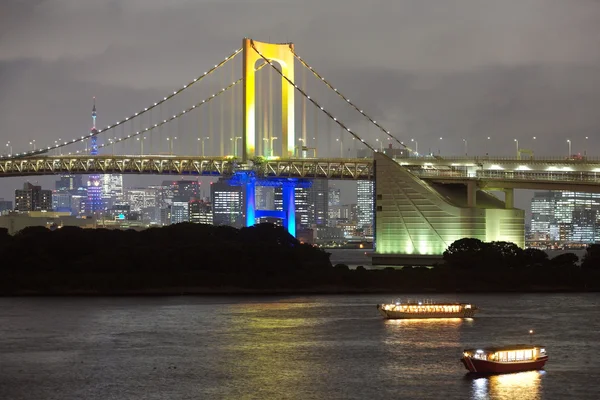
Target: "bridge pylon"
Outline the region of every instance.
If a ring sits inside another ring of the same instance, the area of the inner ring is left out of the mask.
[[[255,78],[257,61],[264,60],[259,53],[271,62],[276,62],[280,64],[283,75],[294,81],[294,55],[292,51],[295,46],[291,43],[268,43],[255,41],[249,38],[243,38],[243,127],[242,143],[243,150],[242,161],[246,162],[256,157],[256,91]],[[293,157],[295,144],[294,121],[294,100],[295,88],[282,76],[282,111],[281,156],[285,158]]]

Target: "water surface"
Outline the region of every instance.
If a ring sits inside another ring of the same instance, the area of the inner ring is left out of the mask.
[[[395,321],[383,320],[378,314],[374,304],[387,299],[377,295],[285,297],[43,298],[0,298],[0,399],[78,399],[95,400],[120,399],[471,399],[597,399],[600,391],[598,333],[600,329],[599,295],[441,295],[427,297],[449,301],[471,301],[483,308],[481,314],[474,320]],[[536,331],[533,340],[546,346],[550,357],[546,370],[476,379],[467,377],[459,359],[463,348],[511,343],[528,342],[528,329]]]

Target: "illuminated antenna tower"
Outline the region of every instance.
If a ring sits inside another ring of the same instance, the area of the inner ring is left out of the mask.
[[[87,182],[87,197],[85,205],[85,211],[86,215],[95,215],[102,211],[102,188],[100,175],[90,175]],[[97,134],[98,132],[96,128],[96,119],[97,115],[95,101],[95,96],[93,99],[93,104],[92,115],[93,125],[91,130],[92,136],[90,140],[90,149],[89,154],[93,156],[98,155]]]

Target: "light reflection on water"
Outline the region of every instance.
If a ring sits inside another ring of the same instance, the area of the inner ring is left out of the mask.
[[[474,400],[488,400],[486,399],[511,400],[515,399],[524,400],[537,400],[541,398],[540,390],[543,377],[546,372],[542,371],[531,371],[508,374],[494,375],[487,377],[466,377],[467,380],[472,380],[472,393],[471,398]]]
[[[376,309],[383,296],[371,295],[280,297],[72,298],[38,298],[0,299],[0,399],[73,400],[126,399],[130,400],[177,399],[440,399],[446,400],[485,399],[597,399],[600,344],[596,337],[600,327],[600,296],[595,294],[509,295],[455,295],[426,295],[437,301],[472,302],[483,310],[475,319],[384,320]],[[466,377],[466,370],[459,360],[464,348],[505,344],[527,341],[530,327],[536,332],[536,341],[547,346],[550,360],[546,366],[547,371],[477,378]]]

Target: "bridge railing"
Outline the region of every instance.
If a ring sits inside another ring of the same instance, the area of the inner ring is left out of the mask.
[[[477,171],[473,174],[463,170],[446,170],[424,169],[411,169],[412,173],[421,178],[437,178],[460,179],[479,179],[502,180],[552,181],[571,182],[600,183],[600,173],[592,172],[554,171],[543,172],[517,171]]]
[[[568,156],[545,156],[523,157],[519,158],[515,156],[437,156],[429,157],[419,157],[424,161],[431,160],[461,162],[469,162],[480,161],[484,162],[507,161],[518,163],[519,162],[561,162],[559,161],[568,162],[579,162],[583,163],[588,162],[600,162],[600,157],[594,156],[583,156],[575,155],[570,157]],[[416,157],[408,157],[407,160],[414,160]],[[404,158],[396,158],[397,161],[401,162]]]

